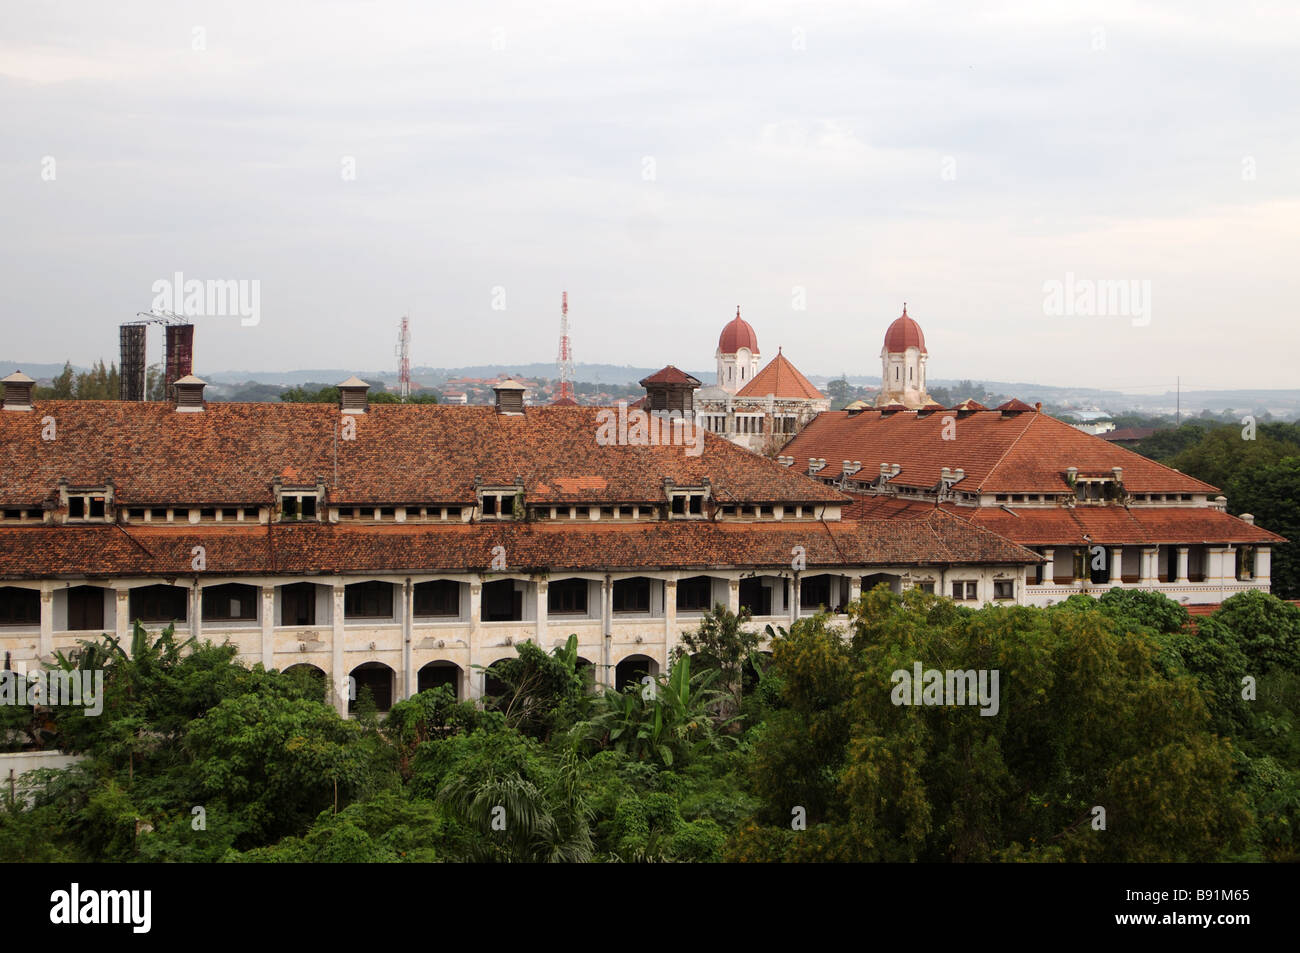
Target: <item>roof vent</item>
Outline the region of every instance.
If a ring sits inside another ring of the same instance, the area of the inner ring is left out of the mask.
[[[1248,513],[1240,514],[1240,519],[1247,524],[1253,526],[1255,518],[1253,514]]]
[[[505,379],[493,387],[495,398],[495,407],[498,414],[513,415],[524,414],[524,396],[526,389],[524,385],[513,379]]]
[[[196,376],[189,374],[175,381],[173,385],[176,403],[176,411],[181,412],[202,412],[204,408],[204,389],[207,383]]]
[[[3,386],[3,410],[26,411],[31,411],[32,391],[35,383],[33,379],[18,370],[0,381]]]
[[[825,467],[826,463],[827,462],[823,459],[809,457],[808,474],[815,474]]]
[[[368,407],[368,392],[370,384],[354,376],[338,385],[340,397],[340,410],[346,414],[365,414]]]

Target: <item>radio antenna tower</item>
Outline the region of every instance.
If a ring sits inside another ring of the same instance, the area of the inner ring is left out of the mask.
[[[410,362],[410,341],[409,318],[405,315],[400,321],[399,342],[395,350],[396,354],[399,358],[399,392],[401,400],[405,402],[409,400],[411,391]]]
[[[557,362],[560,381],[557,399],[574,399],[572,382],[573,374],[573,364],[569,333],[567,290],[562,295],[562,302],[559,351]]]

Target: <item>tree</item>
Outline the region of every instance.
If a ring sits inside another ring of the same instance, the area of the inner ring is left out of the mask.
[[[731,718],[739,712],[742,703],[743,685],[743,667],[757,649],[761,636],[745,627],[752,617],[748,608],[742,608],[739,613],[732,613],[726,606],[719,604],[703,615],[698,629],[682,633],[681,643],[673,652],[677,659],[689,654],[694,657],[695,665],[702,670],[715,668],[719,673],[719,688],[726,696],[718,716],[723,720]]]

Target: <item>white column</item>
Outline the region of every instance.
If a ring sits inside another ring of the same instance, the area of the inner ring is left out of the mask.
[[[43,659],[48,658],[53,655],[54,650],[53,641],[53,594],[52,583],[42,583],[40,593],[40,626],[38,658]]]
[[[1055,548],[1046,546],[1043,550],[1043,555],[1046,561],[1043,565],[1043,585],[1050,585],[1054,583],[1055,579]],[[943,595],[949,595],[946,591]]]
[[[604,684],[611,688],[616,687],[616,665],[613,660],[612,629],[612,581],[608,575],[601,582],[600,587],[602,631],[603,672]]]
[[[1177,575],[1174,581],[1179,582],[1184,582],[1188,581],[1188,560],[1189,548],[1186,546],[1181,546],[1177,548]]]
[[[790,624],[792,627],[799,617],[800,597],[800,580],[799,573],[796,571],[792,576],[790,588],[790,595],[791,599],[789,607],[789,614]]]
[[[545,638],[547,634],[548,624],[548,612],[549,608],[548,597],[549,584],[546,578],[539,576],[534,576],[536,587],[536,623],[534,640],[541,649],[547,650],[549,646]]]
[[[116,600],[115,613],[115,635],[121,645],[130,648],[127,639],[131,624],[129,618],[129,604],[130,590],[126,588],[115,589]]]
[[[665,638],[666,650],[670,652],[675,648],[679,640],[679,633],[677,629],[676,614],[676,598],[677,582],[674,578],[664,581],[664,600]]]
[[[345,586],[341,583],[336,583],[332,590],[333,598],[332,605],[331,678],[334,688],[334,705],[339,714],[346,717],[349,703],[348,676],[345,666],[344,642],[345,638],[344,620],[345,600]]]
[[[1145,586],[1153,586],[1158,584],[1158,547],[1144,546],[1141,551],[1140,564],[1140,583]]]
[[[262,611],[261,626],[261,659],[264,668],[268,670],[274,667],[275,590],[275,586],[271,585],[262,585],[261,590]]]
[[[190,635],[196,642],[201,639],[202,631],[202,589],[197,577],[191,585],[190,600],[190,614],[189,625]]]
[[[406,578],[404,582],[403,595],[403,675],[400,698],[407,699],[415,695],[415,675],[413,669],[413,614],[414,588],[411,578]]]
[[[861,597],[861,575],[855,573],[849,577],[849,601],[853,602],[857,600]]]
[[[473,667],[479,663],[479,655],[481,640],[482,612],[482,581],[475,581],[470,583],[470,619],[471,629],[469,643],[469,658],[464,674],[464,688],[461,697],[467,700],[477,701],[482,695],[480,674]]]
[[[1109,585],[1115,586],[1122,584],[1123,554],[1123,546],[1112,546],[1110,550],[1111,569],[1109,575]]]
[[[728,608],[731,613],[735,614],[739,612],[739,579],[728,579]]]

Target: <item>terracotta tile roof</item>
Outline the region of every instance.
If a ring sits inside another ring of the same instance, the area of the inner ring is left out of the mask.
[[[937,485],[942,467],[963,468],[967,476],[955,486],[958,491],[1053,493],[1070,492],[1064,476],[1068,467],[1109,475],[1111,466],[1123,466],[1123,482],[1131,493],[1218,493],[1216,488],[1094,435],[1090,435],[1037,411],[1006,416],[997,411],[976,411],[963,415],[908,411],[882,414],[879,408],[851,414],[843,411],[820,413],[781,450],[797,460],[825,458],[829,465],[817,475],[825,479],[840,476],[842,459],[862,461],[864,473],[876,473],[881,463],[900,463],[903,471],[890,482],[902,486],[928,488]],[[957,439],[944,439],[945,432]]]
[[[604,571],[744,567],[789,568],[793,546],[804,546],[809,569],[853,565],[1032,564],[1041,557],[988,531],[939,512],[928,517],[905,523],[893,521],[776,523],[764,524],[690,522],[604,523],[482,523],[439,526],[310,524],[253,526],[190,526],[168,527],[73,526],[0,529],[0,579],[49,577],[54,566],[60,575],[101,577],[126,575],[191,577],[192,547],[204,545],[209,575],[467,571],[487,571],[496,545],[505,547],[509,571],[600,570]]]
[[[650,384],[683,384],[697,387],[701,384],[699,380],[672,365],[669,365],[638,382],[643,386]]]
[[[824,400],[825,396],[787,359],[783,355],[779,349],[776,357],[771,361],[747,384],[737,393],[738,397],[757,397],[774,396],[778,398]]]
[[[1283,537],[1218,510],[1202,507],[1137,507],[1107,506],[1064,508],[1011,508],[1011,512],[1001,507],[948,507],[953,514],[1023,545],[1146,544],[1150,545],[1171,544],[1277,543],[1285,541]]]
[[[522,415],[501,415],[488,406],[376,404],[354,418],[355,440],[337,439],[341,412],[330,404],[210,403],[202,413],[177,413],[170,404],[109,401],[36,401],[33,411],[0,413],[0,505],[34,506],[53,497],[61,476],[73,486],[98,487],[113,479],[118,506],[176,504],[223,506],[270,502],[273,477],[298,485],[326,484],[328,502],[342,504],[473,503],[476,476],[486,485],[510,485],[521,478],[528,503],[663,503],[665,476],[679,486],[699,486],[709,477],[716,497],[751,502],[835,502],[847,499],[838,491],[749,452],[712,433],[704,433],[703,453],[691,457],[682,446],[599,446],[596,441],[599,407],[527,407]],[[603,489],[564,490],[565,480],[592,478],[605,480]],[[55,419],[56,440],[43,441],[41,420],[47,416]]]
[[[1113,442],[1142,440],[1151,437],[1157,430],[1153,427],[1127,427],[1113,430],[1102,434],[1103,439]]]

